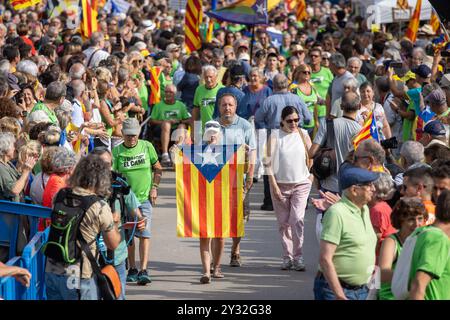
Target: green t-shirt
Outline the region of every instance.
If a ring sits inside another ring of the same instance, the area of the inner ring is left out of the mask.
[[[213,119],[213,115],[214,111],[217,94],[219,90],[224,87],[222,84],[218,84],[213,89],[207,89],[205,85],[198,86],[195,92],[193,105],[200,108],[200,118],[202,122],[202,126],[203,128],[206,122]]]
[[[172,78],[168,79],[166,79],[166,77],[162,71],[159,78],[160,85],[160,89],[161,99],[162,102],[164,99],[165,91],[165,87],[170,84],[173,84],[173,82]]]
[[[322,240],[338,245],[332,260],[339,278],[350,285],[362,285],[368,283],[374,269],[375,263],[375,251],[377,243],[377,238],[370,219],[369,209],[366,204],[361,210],[346,197],[344,195],[342,199],[328,209],[325,214],[322,223],[321,241]]]
[[[135,194],[139,202],[143,203],[148,199],[152,184],[152,166],[158,161],[158,157],[154,147],[150,142],[143,140],[139,140],[136,146],[132,148],[127,148],[122,144],[116,147],[112,150],[113,158],[113,170],[118,172],[124,174],[132,190]]]
[[[326,99],[327,93],[332,82],[334,77],[330,69],[325,67],[321,67],[317,73],[312,72],[311,77],[311,82],[317,90],[318,94],[322,99]],[[326,117],[326,105],[318,105],[318,117]]]
[[[415,231],[414,233],[423,231],[425,229],[430,229],[418,235],[411,262],[410,281],[410,285],[415,276],[418,271],[424,271],[433,278],[426,288],[425,296],[425,300],[450,300],[450,238],[440,229],[433,226],[426,226]]]
[[[178,100],[176,100],[174,104],[169,105],[162,101],[154,106],[151,113],[151,120],[185,120],[190,118],[191,116],[186,107],[184,103]],[[171,127],[176,128],[177,126],[176,124]]]
[[[6,200],[18,202],[20,201],[20,196],[16,195],[11,191],[19,179],[21,175],[17,170],[10,162],[6,163],[0,162],[0,200]]]
[[[298,87],[295,89],[295,93],[302,98],[305,103],[311,114],[314,115],[314,109],[318,107],[316,103],[318,99],[318,96],[315,88],[312,88],[311,94],[309,95],[304,94]],[[313,128],[315,125],[314,116],[313,116],[311,122],[310,120],[309,124],[305,124],[304,123],[303,128]]]
[[[57,118],[55,112],[46,106],[43,102],[39,101],[34,106],[31,112],[30,113],[40,110],[44,111],[48,116],[51,123],[57,125],[59,123]]]
[[[139,88],[138,93],[139,97],[141,101],[142,107],[143,107],[145,111],[147,111],[149,106],[148,105],[149,94],[147,86],[144,84]]]

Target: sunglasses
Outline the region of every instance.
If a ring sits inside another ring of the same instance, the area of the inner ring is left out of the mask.
[[[307,74],[308,75],[312,73],[309,71],[302,71],[303,74]]]
[[[323,60],[329,60],[329,58],[327,57],[322,57]]]
[[[208,128],[215,128],[219,129],[220,127],[220,125],[218,124],[214,124],[214,123],[212,124],[207,124],[205,125],[205,129]]]
[[[295,119],[284,120],[286,121],[286,123],[290,124],[294,123],[298,123],[299,122],[299,118],[295,118]]]

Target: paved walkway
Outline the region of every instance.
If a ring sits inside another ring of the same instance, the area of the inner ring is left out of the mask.
[[[231,240],[227,239],[224,253],[222,270],[225,275],[225,279],[214,279],[209,285],[200,285],[201,268],[198,239],[190,239],[176,238],[175,172],[165,171],[160,186],[158,202],[154,210],[151,247],[149,269],[153,282],[147,286],[127,285],[127,299],[153,300],[158,299],[231,299],[235,300],[246,299],[313,299],[313,279],[317,271],[318,251],[318,244],[315,234],[315,214],[311,204],[306,214],[305,225],[305,239],[304,254],[307,271],[303,272],[280,270],[281,258],[281,247],[276,220],[273,212],[266,212],[258,210],[263,198],[263,185],[262,181],[254,185],[251,194],[251,203],[252,213],[250,219],[245,228],[246,234],[241,243],[241,253],[243,266],[239,268],[233,268],[228,266],[230,255]]]

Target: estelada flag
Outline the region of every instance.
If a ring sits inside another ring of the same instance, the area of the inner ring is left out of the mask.
[[[10,0],[11,5],[13,6],[14,10],[19,10],[24,9],[37,4],[41,2],[41,0]]]
[[[360,142],[371,138],[377,141],[378,142],[380,142],[380,138],[375,116],[372,111],[368,116],[361,130],[358,134],[354,139],[353,141],[354,149],[356,150]]]
[[[215,238],[240,237],[244,236],[243,197],[244,170],[245,160],[245,145],[184,145],[175,154],[177,213],[177,236],[187,238]]]
[[[420,21],[420,17],[422,4],[422,0],[417,0],[416,6],[412,16],[409,23],[408,27],[405,33],[405,36],[414,43],[416,41],[417,33],[419,27]]]

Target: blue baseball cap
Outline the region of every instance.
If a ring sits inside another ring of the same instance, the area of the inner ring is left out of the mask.
[[[432,71],[427,65],[423,64],[422,64],[416,68],[412,69],[411,71],[422,78],[427,78],[431,77],[432,73]]]
[[[342,168],[339,175],[341,189],[344,190],[354,185],[362,185],[374,182],[379,178],[379,173],[373,172],[368,170],[353,166],[347,166]]]
[[[432,136],[444,136],[446,135],[446,131],[444,125],[438,120],[431,120],[433,121],[429,121],[425,126],[423,130],[424,132],[429,134]]]

